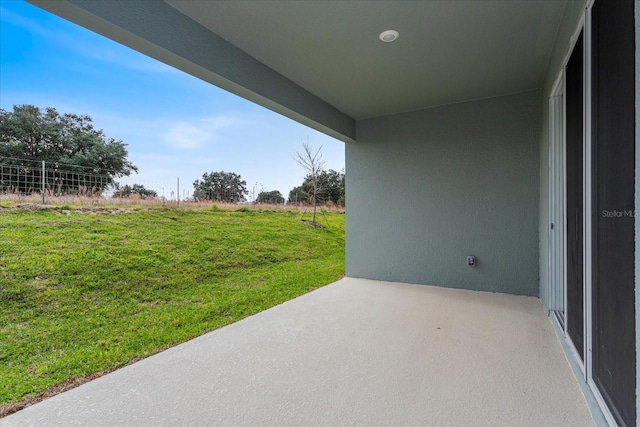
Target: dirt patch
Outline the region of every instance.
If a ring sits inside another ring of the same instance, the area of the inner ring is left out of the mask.
[[[64,207],[48,205],[41,205],[29,203],[27,204],[19,204],[14,206],[4,207],[0,206],[0,211],[9,210],[45,211],[52,211],[64,215],[69,215],[70,213],[89,214],[110,214],[129,213],[141,210],[138,208],[121,208],[113,207],[93,206],[71,207]]]
[[[34,211],[37,210],[54,210],[58,208],[54,206],[42,205],[28,203],[26,204],[19,204],[15,206],[15,209],[26,210]]]
[[[319,229],[323,229],[327,228],[323,225],[319,223],[307,220],[303,220],[303,224],[304,222],[305,224],[313,227]]]

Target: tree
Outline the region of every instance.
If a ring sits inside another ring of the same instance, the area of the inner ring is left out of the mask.
[[[344,206],[345,192],[344,187],[345,173],[339,172],[331,170],[321,172],[318,178],[322,190],[316,195],[319,203],[325,203],[330,202],[339,205]],[[313,188],[311,181],[311,177],[307,174],[301,186],[295,187],[289,193],[288,203],[308,203],[312,200]]]
[[[241,202],[246,200],[245,195],[249,194],[246,188],[247,183],[237,173],[220,171],[221,172],[204,173],[201,180],[197,180],[193,182],[194,192],[194,198],[197,200],[210,200],[233,203]]]
[[[280,191],[276,190],[268,192],[260,192],[256,200],[257,203],[274,204],[284,204],[285,200]]]
[[[119,186],[119,184],[115,183],[116,190],[112,197],[115,198],[128,198],[133,195],[137,194],[141,199],[152,198],[157,198],[157,192],[153,190],[145,188],[142,184],[133,184],[133,186],[126,185],[122,187]]]
[[[310,145],[307,143],[303,143],[303,153],[297,152],[295,158],[297,162],[307,173],[312,190],[313,214],[312,222],[316,224],[316,216],[318,195],[322,189],[322,184],[320,180],[320,175],[323,170],[324,162],[321,153],[322,145],[314,152]]]
[[[342,174],[341,172],[340,189],[340,200],[339,198],[338,204],[344,207],[346,206],[346,175],[344,172],[344,168]]]
[[[326,202],[330,202],[344,206],[344,173],[330,169],[330,170],[321,172],[320,179],[323,189],[320,195],[320,199]]]
[[[87,115],[59,114],[56,109],[50,107],[43,110],[32,105],[14,105],[12,112],[0,108],[0,156],[3,164],[16,169],[20,178],[17,184],[17,191],[27,192],[29,188],[40,188],[42,181],[40,162],[44,161],[52,165],[53,170],[63,171],[55,183],[47,179],[46,186],[57,186],[59,191],[78,191],[83,186],[91,185],[92,191],[100,193],[118,177],[128,176],[133,172],[137,173],[138,168],[127,159],[128,153],[123,142],[106,136],[103,131],[94,128],[91,117]]]
[[[287,203],[292,204],[304,204],[309,203],[309,199],[312,192],[311,186],[307,184],[306,179],[302,186],[294,187],[289,193],[288,199]]]

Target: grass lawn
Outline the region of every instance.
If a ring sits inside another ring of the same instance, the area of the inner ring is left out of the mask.
[[[221,211],[214,209],[145,208],[114,211],[104,208],[95,212],[65,208],[56,210],[0,209],[0,408],[40,395],[52,387],[98,372],[120,367],[211,330],[231,323],[339,279],[344,272],[344,246],[345,220],[342,214],[328,213],[319,217],[327,229],[316,229],[301,222],[311,216],[299,212]]]

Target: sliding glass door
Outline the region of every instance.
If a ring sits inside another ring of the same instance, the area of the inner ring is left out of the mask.
[[[595,1],[585,11],[584,24],[576,35],[575,44],[567,58],[563,74],[550,101],[550,244],[549,309],[555,313],[568,340],[575,349],[575,357],[582,367],[585,378],[609,423],[621,425],[636,425],[635,245],[635,117],[635,25],[633,0]],[[556,233],[558,222],[562,222],[562,229]]]

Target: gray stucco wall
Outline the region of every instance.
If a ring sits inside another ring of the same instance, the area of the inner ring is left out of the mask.
[[[549,146],[549,99],[554,85],[563,68],[565,59],[572,47],[572,37],[579,26],[583,11],[586,5],[586,1],[581,0],[568,2],[557,34],[545,82],[542,91],[541,108],[540,157],[539,236],[539,254],[540,262],[539,275],[540,279],[539,286],[539,296],[546,309],[548,303],[549,271]]]
[[[357,143],[346,144],[347,214],[347,276],[538,296],[538,232],[540,92],[531,91],[525,93],[422,110],[357,122]],[[476,255],[479,265],[475,269],[466,265],[466,255]]]

